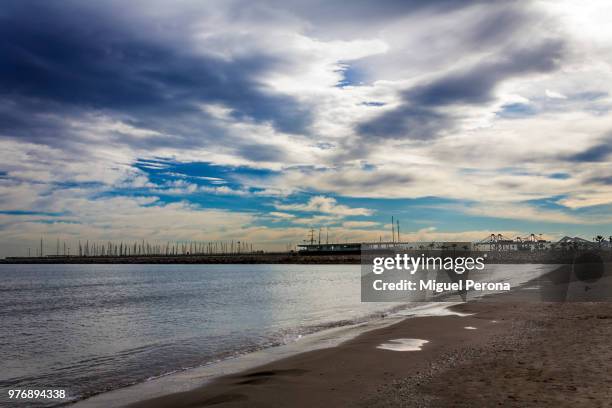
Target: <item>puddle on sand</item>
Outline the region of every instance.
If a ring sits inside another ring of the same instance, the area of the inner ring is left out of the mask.
[[[394,351],[420,351],[423,345],[429,342],[428,340],[418,339],[403,339],[397,339],[391,340],[390,339],[388,343],[384,343],[376,347],[379,349]]]
[[[464,328],[464,329],[471,330],[475,330],[478,328],[471,326],[467,326],[465,327]]]

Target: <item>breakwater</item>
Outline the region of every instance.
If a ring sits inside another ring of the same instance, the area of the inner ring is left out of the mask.
[[[59,256],[37,257],[9,257],[0,261],[0,263],[21,264],[360,264],[360,254],[305,254],[294,252],[284,252],[282,253],[248,253],[244,254],[192,255],[161,256],[157,255],[143,256]]]

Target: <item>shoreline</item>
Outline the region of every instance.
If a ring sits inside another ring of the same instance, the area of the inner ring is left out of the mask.
[[[224,376],[238,373],[245,370],[267,364],[303,353],[319,349],[336,347],[344,342],[356,337],[365,331],[376,330],[403,320],[403,316],[388,315],[381,310],[381,316],[370,320],[332,327],[304,335],[298,340],[242,354],[203,365],[184,369],[152,378],[146,381],[100,393],[72,402],[73,406],[80,408],[105,408],[111,406],[127,406],[126,400],[132,403],[144,400],[143,395],[152,396],[163,396],[178,392],[191,391]]]
[[[416,302],[395,306],[389,303],[387,307],[381,309],[380,317],[374,317],[358,323],[333,327],[305,335],[300,340],[281,345],[275,346],[197,367],[185,369],[178,372],[163,375],[154,379],[90,396],[84,399],[75,401],[77,408],[100,408],[110,406],[125,406],[143,399],[143,395],[158,397],[183,392],[193,391],[222,377],[295,356],[315,350],[338,347],[344,342],[368,332],[373,331],[408,320],[426,317],[453,316],[462,316],[461,312],[450,310],[451,307],[462,303],[457,295],[455,301]],[[516,287],[527,285],[530,282],[518,281]]]
[[[285,253],[226,254],[212,255],[194,255],[160,256],[156,255],[142,256],[86,256],[12,257],[0,259],[0,264],[360,264],[361,259],[359,254],[338,254],[306,255],[289,252]]]
[[[304,335],[298,339],[284,344],[273,346],[208,363],[203,365],[183,369],[151,378],[145,381],[94,394],[84,398],[70,401],[71,406],[79,408],[105,408],[111,406],[123,406],[142,400],[144,395],[152,397],[193,390],[227,375],[233,374],[304,353],[316,350],[335,347],[364,333],[389,326],[410,318],[453,315],[461,315],[461,313],[450,311],[449,307],[462,303],[457,301],[447,302],[416,302],[412,307],[408,304],[392,306],[391,302],[379,312],[352,323],[334,326]]]
[[[191,407],[195,406],[256,407],[364,406],[371,407],[421,406],[475,406],[505,405],[510,406],[558,406],[569,399],[585,406],[599,406],[610,399],[609,385],[612,378],[606,363],[612,355],[607,344],[612,330],[612,304],[586,304],[502,303],[474,302],[453,306],[454,311],[472,314],[468,316],[443,316],[406,319],[388,326],[365,332],[337,346],[306,352],[222,377],[193,390],[171,394],[126,405],[131,408]],[[420,351],[393,351],[380,347],[398,339],[426,340]],[[591,334],[576,345],[576,338],[583,334],[586,328]]]
[[[371,331],[376,331],[402,322],[408,319],[447,316],[460,316],[464,314],[450,309],[463,303],[456,302],[420,302],[411,307],[407,305],[393,307],[381,312],[379,317],[357,323],[332,327],[305,335],[298,340],[281,345],[266,348],[200,366],[189,368],[166,374],[142,382],[100,393],[81,399],[69,402],[77,408],[100,408],[124,406],[145,401],[153,397],[163,397],[182,392],[189,392],[197,390],[229,375],[237,375],[242,372],[311,352],[338,347],[344,343]]]
[[[222,407],[347,406],[389,407],[402,406],[471,406],[468,396],[474,386],[470,383],[463,389],[465,373],[460,368],[488,364],[487,370],[496,365],[501,353],[520,354],[558,352],[570,347],[585,330],[599,331],[599,336],[589,338],[596,343],[583,348],[606,346],[600,359],[612,358],[612,352],[607,351],[607,339],[612,335],[612,303],[544,303],[533,297],[533,285],[537,278],[518,285],[509,293],[496,294],[474,301],[448,306],[451,316],[438,312],[428,316],[410,316],[412,309],[386,319],[378,319],[358,327],[341,327],[329,331],[326,344],[314,339],[323,332],[314,334],[309,348],[297,343],[286,345],[284,354],[276,347],[229,361],[230,369],[204,374],[189,370],[187,382],[179,376],[166,376],[175,387],[159,388],[156,380],[94,396],[76,403],[78,407],[124,406],[134,408],[188,407],[213,405]],[[571,367],[579,374],[557,377],[546,371],[547,378],[539,379],[530,371],[530,377],[516,382],[516,388],[506,392],[511,396],[493,404],[483,401],[477,405],[543,406],[542,402],[521,400],[521,389],[535,384],[560,384],[575,393],[575,380],[594,363],[604,361],[587,354],[581,357],[592,362]],[[501,388],[507,386],[503,373],[494,370],[492,379],[479,368],[469,375],[480,375],[478,381],[498,381]],[[391,351],[388,346],[401,349],[404,339],[420,342],[421,351]],[[612,383],[605,364],[599,364],[600,386]],[[567,316],[586,321],[589,326],[578,329],[566,325]],[[440,383],[451,381],[448,377],[455,370],[458,379],[451,394]],[[581,401],[602,401],[602,394],[581,396]],[[514,359],[504,354],[504,363],[513,369]],[[555,342],[554,350],[541,345],[547,342]],[[445,303],[432,303],[429,307],[445,308]],[[560,369],[569,364],[560,355]],[[493,399],[492,390],[478,390]],[[530,363],[538,365],[538,359],[532,357]],[[553,335],[541,331],[546,326]],[[465,395],[464,401],[452,400]],[[435,384],[445,392],[436,391]]]

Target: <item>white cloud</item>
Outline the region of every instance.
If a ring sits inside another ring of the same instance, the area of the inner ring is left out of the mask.
[[[569,198],[559,200],[558,203],[567,207],[574,209],[596,206],[603,205],[608,205],[612,204],[612,192],[608,191],[604,191],[600,192],[590,192],[575,194]],[[603,223],[610,222],[612,218],[611,216],[608,220],[599,218],[595,221]]]
[[[281,212],[271,211],[273,212],[269,212],[268,214],[273,217],[283,219],[289,219],[297,217],[293,214]]]
[[[362,208],[355,208],[344,205],[338,204],[335,198],[323,196],[313,196],[306,204],[288,204],[276,203],[275,207],[280,210],[284,210],[306,212],[315,212],[340,216],[373,215],[373,210]]]
[[[243,189],[236,189],[226,186],[217,186],[213,187],[205,186],[199,186],[197,191],[215,194],[220,195],[243,196],[247,196],[253,194],[247,190]]]

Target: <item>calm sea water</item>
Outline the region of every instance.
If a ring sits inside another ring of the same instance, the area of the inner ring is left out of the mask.
[[[89,395],[143,381],[150,378],[294,340],[301,335],[328,327],[357,321],[389,308],[391,304],[361,304],[360,299],[360,265],[11,265],[0,265],[0,405],[6,402],[7,390],[17,388],[65,388],[70,396],[79,399]],[[30,401],[22,406],[33,406]]]

